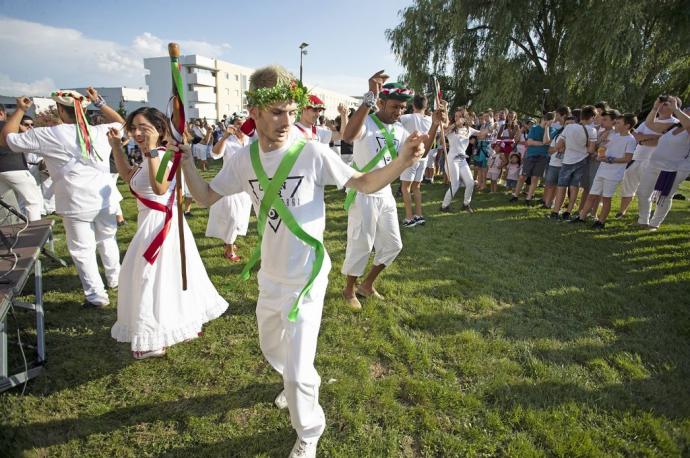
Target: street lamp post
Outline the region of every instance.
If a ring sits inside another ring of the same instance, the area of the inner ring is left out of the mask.
[[[303,73],[303,56],[307,54],[307,52],[305,48],[310,45],[309,44],[304,42],[299,46],[300,52],[300,66],[299,79],[300,83],[302,83]]]

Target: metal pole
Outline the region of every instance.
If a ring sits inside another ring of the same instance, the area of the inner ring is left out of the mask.
[[[300,68],[299,79],[300,83],[302,83],[303,73],[303,56],[304,52],[302,48],[300,48]]]

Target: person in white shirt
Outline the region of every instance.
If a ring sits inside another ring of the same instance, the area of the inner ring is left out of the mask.
[[[332,138],[333,131],[329,128],[317,125],[319,117],[325,110],[325,104],[317,95],[309,95],[309,103],[303,108],[299,120],[294,124],[298,131],[309,141],[317,141],[328,145]]]
[[[565,150],[559,175],[553,209],[550,218],[558,219],[560,210],[564,202],[566,190],[570,193],[567,209],[560,217],[564,220],[569,220],[578,195],[581,180],[588,165],[587,158],[594,150],[597,137],[597,130],[590,124],[595,114],[593,106],[585,106],[581,111],[579,124],[573,124],[565,126],[557,141],[556,148]]]
[[[259,295],[256,309],[260,347],[268,362],[282,375],[284,389],[276,399],[276,405],[289,408],[291,423],[298,436],[290,457],[315,457],[318,441],[325,428],[324,412],[319,403],[320,378],[314,367],[317,341],[328,275],[331,265],[322,243],[325,224],[324,186],[350,187],[365,193],[375,193],[397,178],[402,171],[422,156],[426,135],[411,134],[400,149],[400,155],[384,167],[362,174],[346,165],[327,145],[306,140],[296,133],[293,125],[298,109],[307,102],[305,89],[282,67],[273,66],[256,70],[251,77],[247,99],[250,113],[259,139],[236,153],[210,184],[206,183],[196,170],[188,148],[184,148],[183,166],[187,183],[196,200],[207,207],[225,196],[245,191],[251,196],[260,224],[264,224],[260,252],[264,258],[258,275]]]
[[[412,227],[416,225],[423,225],[426,221],[422,214],[422,204],[421,183],[423,179],[426,164],[426,160],[422,159],[404,171],[400,177],[402,194],[405,210],[405,218],[402,223],[403,227]],[[431,126],[432,122],[431,116],[425,114],[428,103],[426,96],[417,94],[413,99],[413,113],[400,116],[400,122],[408,132],[428,132]],[[412,208],[412,196],[414,196],[414,215]]]
[[[659,133],[663,133],[659,139],[655,150],[642,173],[641,181],[638,190],[639,207],[638,226],[652,230],[657,229],[662,223],[670,210],[673,198],[680,185],[690,174],[690,106],[680,109],[681,102],[679,98],[671,96],[657,99],[654,107],[645,120],[646,125],[651,129]],[[672,113],[679,121],[669,129],[668,123],[661,123],[654,119],[664,101],[668,100],[672,109]],[[652,200],[657,202],[654,216],[650,218]]]
[[[237,255],[235,243],[237,236],[247,234],[251,208],[251,200],[247,193],[242,192],[225,197],[210,207],[205,237],[215,237],[224,240],[224,257],[232,262],[241,262],[241,257]],[[212,158],[217,159],[222,158],[224,166],[228,163],[233,155],[237,153],[251,141],[240,129],[245,119],[239,115],[235,115],[229,120],[228,125],[221,138],[214,146],[212,152]]]
[[[557,140],[566,124],[573,124],[570,108],[567,106],[560,106],[554,113],[555,119],[551,126],[554,130],[554,135],[549,146],[548,153],[550,156],[548,166],[544,176],[544,185],[543,208],[550,208],[552,207],[558,180],[558,176],[561,168],[564,151],[556,149]]]
[[[620,208],[616,216],[618,219],[624,217],[633,198],[636,194],[639,186],[642,172],[646,166],[648,161],[656,149],[659,138],[661,134],[651,129],[643,121],[633,134],[638,143],[631,162],[626,168],[622,184]],[[672,116],[672,109],[670,103],[667,101],[661,104],[658,111],[658,116],[655,121],[658,124],[665,124],[669,127],[679,121]]]
[[[596,159],[600,164],[593,181],[587,200],[581,207],[578,215],[570,222],[577,223],[584,222],[590,210],[594,209],[596,220],[591,228],[603,229],[611,207],[611,199],[618,185],[623,178],[626,165],[631,161],[637,143],[629,131],[637,124],[637,118],[630,112],[616,118],[614,128],[614,133],[607,132],[606,146],[601,145]],[[600,197],[602,204],[601,210],[597,216],[596,210]],[[602,118],[602,124],[606,123],[606,113]]]
[[[343,297],[348,306],[355,310],[362,309],[356,295],[383,299],[374,286],[374,282],[382,271],[395,260],[402,249],[395,199],[389,185],[374,193],[348,192],[345,205],[348,212],[347,244],[345,258],[341,272],[347,276]],[[383,167],[394,159],[400,146],[404,144],[409,134],[399,120],[414,92],[398,83],[381,84],[388,77],[380,72],[369,78],[369,92],[364,95],[364,102],[351,118],[342,140],[354,143],[353,167],[365,172]],[[433,120],[424,148],[429,149],[438,127],[438,119]],[[364,275],[370,255],[375,248],[375,255],[372,268],[361,284],[357,286],[357,279]],[[380,97],[379,110],[374,114],[370,114],[370,109],[376,106],[376,96]],[[435,117],[442,116],[443,110],[436,110]]]
[[[448,156],[450,186],[445,195],[441,205],[440,211],[445,212],[449,212],[451,203],[461,184],[465,187],[462,210],[472,214],[471,200],[474,188],[474,182],[471,170],[467,161],[468,157],[466,152],[470,141],[470,137],[475,136],[482,140],[488,136],[488,130],[479,131],[469,126],[466,116],[466,111],[463,107],[456,109],[454,116],[454,122],[446,133],[446,137],[449,151]]]
[[[55,126],[35,128],[23,133],[17,133],[20,119],[33,103],[25,97],[17,98],[17,110],[8,120],[0,136],[0,144],[6,145],[15,153],[34,153],[43,157],[55,188],[56,212],[63,217],[67,246],[78,272],[86,298],[83,307],[102,307],[110,303],[98,269],[96,250],[100,255],[109,288],[117,288],[120,265],[118,244],[115,237],[117,229],[116,208],[122,197],[113,184],[110,174],[110,147],[107,136],[109,128],[121,130],[124,121],[118,113],[107,105],[93,88],[88,88],[88,98],[75,91],[56,91],[52,97],[57,103],[58,114],[63,123]],[[85,120],[84,109],[91,101],[97,106],[109,123],[89,127]]]

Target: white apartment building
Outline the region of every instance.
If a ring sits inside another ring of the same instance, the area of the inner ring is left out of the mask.
[[[254,69],[219,60],[196,55],[180,56],[185,94],[185,108],[187,118],[205,118],[210,122],[246,109],[246,92],[249,86],[249,78]],[[144,58],[144,66],[149,72],[146,76],[149,104],[165,112],[170,97],[172,85],[171,81],[169,57]],[[317,88],[312,92],[326,103],[326,118],[338,117],[337,104],[342,103],[349,107],[358,107],[356,99],[327,89]]]

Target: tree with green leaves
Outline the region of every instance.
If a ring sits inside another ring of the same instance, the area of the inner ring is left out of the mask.
[[[502,0],[489,2],[481,0],[416,0],[413,5],[401,11],[401,24],[386,32],[394,53],[406,69],[406,76],[417,89],[422,89],[430,75],[438,75],[445,93],[455,106],[472,99],[479,108],[508,106],[531,113],[541,110],[544,94],[543,89],[550,89],[545,104],[550,109],[562,104],[574,106],[605,100],[624,111],[640,111],[650,106],[656,95],[667,92],[690,98],[690,8],[687,0],[617,0],[607,1],[585,0]]]

